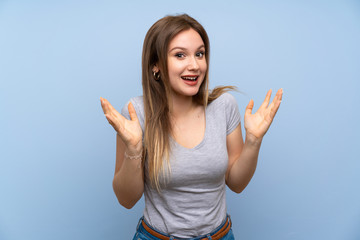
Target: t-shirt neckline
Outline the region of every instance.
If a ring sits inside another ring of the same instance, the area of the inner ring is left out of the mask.
[[[186,147],[180,144],[174,139],[172,135],[170,135],[170,138],[173,143],[178,147],[182,149],[184,149],[190,151],[196,150],[200,148],[205,144],[207,135],[209,121],[208,114],[208,107],[206,107],[204,111],[205,111],[205,129],[203,137],[200,143],[191,148]]]

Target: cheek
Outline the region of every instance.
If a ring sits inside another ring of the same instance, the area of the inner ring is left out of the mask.
[[[173,75],[178,74],[182,72],[184,68],[182,65],[182,64],[179,63],[169,62],[168,67],[168,71],[170,75]]]
[[[204,60],[201,65],[201,68],[203,72],[206,72],[207,68],[207,65],[206,60]]]
[[[207,65],[206,60],[201,66],[201,71],[203,75],[203,76],[202,82],[203,80],[202,84],[203,83],[205,79],[205,75],[207,70]]]

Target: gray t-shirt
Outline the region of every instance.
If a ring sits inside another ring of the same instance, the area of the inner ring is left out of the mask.
[[[206,125],[204,138],[198,145],[191,149],[183,147],[170,136],[171,151],[170,160],[171,172],[166,183],[162,185],[162,189],[160,193],[150,185],[149,180],[146,176],[144,189],[145,201],[144,218],[151,226],[160,231],[168,234],[182,238],[190,238],[209,233],[223,222],[226,217],[225,175],[228,164],[228,156],[226,142],[226,136],[234,130],[240,124],[240,115],[235,97],[228,93],[224,93],[219,97],[208,105],[205,111],[206,119]],[[144,130],[144,114],[143,97],[139,96],[131,99],[143,130]],[[122,111],[123,116],[130,119],[126,103]]]

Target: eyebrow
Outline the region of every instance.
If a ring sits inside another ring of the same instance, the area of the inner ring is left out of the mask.
[[[176,49],[184,50],[188,50],[186,48],[180,47],[176,47],[172,48],[169,52],[170,52]],[[204,44],[202,45],[197,48],[198,50],[202,48],[205,48]]]

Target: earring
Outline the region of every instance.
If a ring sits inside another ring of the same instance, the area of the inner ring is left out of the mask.
[[[158,81],[160,78],[160,73],[159,72],[155,72],[154,70],[153,75],[155,80]]]

